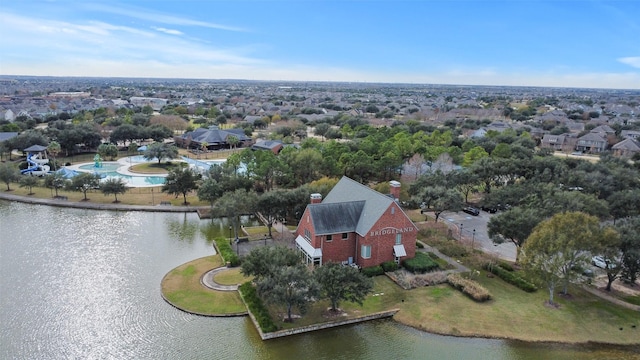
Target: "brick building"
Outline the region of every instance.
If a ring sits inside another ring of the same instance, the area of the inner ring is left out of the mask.
[[[416,226],[402,210],[397,201],[400,191],[400,183],[391,181],[391,195],[384,195],[347,177],[343,177],[322,201],[321,194],[311,194],[311,203],[307,206],[296,231],[296,246],[309,264],[320,265],[329,261],[347,264],[355,264],[361,267],[370,267],[389,261],[399,262],[405,259],[414,257],[417,232]]]

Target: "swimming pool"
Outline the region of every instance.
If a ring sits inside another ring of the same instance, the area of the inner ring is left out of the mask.
[[[116,178],[120,178],[124,180],[127,186],[132,187],[139,187],[163,185],[165,181],[165,177],[161,176],[142,175],[132,174],[124,174],[128,167],[129,166],[116,162],[103,162],[101,167],[95,167],[95,163],[88,163],[77,166],[77,169],[82,172],[97,173],[104,179]]]

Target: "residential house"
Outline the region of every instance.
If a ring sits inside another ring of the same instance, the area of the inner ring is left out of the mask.
[[[404,212],[397,201],[400,193],[400,182],[391,181],[391,195],[384,195],[347,177],[343,177],[322,201],[321,194],[311,194],[311,202],[305,210],[298,225],[295,242],[298,249],[308,264],[319,265],[328,262],[334,262],[365,267],[375,266],[388,261],[398,262],[415,256],[417,229],[415,225]]]
[[[566,134],[557,135],[545,134],[542,139],[540,145],[541,148],[547,148],[552,149],[555,151],[564,151],[568,152],[574,149],[577,141],[577,137],[572,134],[564,133]]]
[[[253,150],[266,150],[271,151],[275,154],[277,155],[282,149],[284,145],[283,142],[276,140],[260,140],[251,146],[252,151]]]
[[[612,146],[612,150],[614,155],[622,157],[630,158],[636,154],[640,154],[640,141],[632,138],[628,138]]]
[[[608,145],[608,141],[597,133],[591,133],[591,132],[577,139],[576,150],[584,152],[594,153],[598,153],[602,152],[606,150]]]
[[[210,150],[217,150],[231,147],[228,141],[231,136],[235,137],[240,141],[234,146],[239,147],[243,147],[251,145],[253,141],[251,137],[246,136],[243,129],[231,129],[221,130],[216,126],[212,126],[208,128],[199,128],[193,131],[185,133],[179,136],[174,137],[176,145],[186,148],[197,149],[202,149],[203,145]]]
[[[640,140],[640,131],[634,130],[622,130],[620,136],[624,139],[630,138],[638,140],[639,138]]]

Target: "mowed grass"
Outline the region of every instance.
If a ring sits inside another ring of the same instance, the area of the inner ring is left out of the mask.
[[[168,202],[175,206],[179,206],[183,205],[183,199],[181,195],[176,198],[176,196],[161,192],[161,186],[149,187],[128,188],[126,192],[117,196],[119,203],[127,205],[157,205],[161,202]],[[33,194],[29,195],[29,188],[20,188],[18,183],[10,183],[11,191],[5,193],[9,194],[34,198],[50,199],[55,196],[55,190],[40,186],[32,188]],[[99,190],[92,190],[87,193],[88,201],[94,203],[113,203],[115,199],[114,195],[105,195]],[[84,201],[83,193],[58,189],[58,195],[67,197],[69,202],[73,202]],[[206,206],[211,205],[207,202],[199,200],[195,191],[187,194],[187,200],[190,206]],[[6,184],[3,183],[0,191],[6,191]]]
[[[555,300],[559,305],[558,309],[549,307],[544,303],[548,300],[548,292],[542,289],[534,293],[527,293],[512,286],[497,278],[488,278],[484,271],[476,280],[491,292],[493,300],[483,303],[477,303],[445,284],[408,290],[403,290],[385,276],[376,277],[374,293],[367,298],[362,311],[372,312],[395,308],[401,309],[394,317],[395,321],[430,332],[462,336],[508,338],[526,341],[547,341],[572,343],[599,342],[618,344],[640,344],[640,313],[617,306],[593,296],[577,287],[570,287],[570,297],[566,298],[556,295]],[[352,306],[345,304],[346,309]]]
[[[246,277],[241,274],[239,266],[235,268],[232,268],[225,271],[220,272],[214,275],[214,281],[219,284],[224,285],[239,285],[244,283],[253,279],[253,277]]]
[[[222,265],[222,261],[219,255],[215,255],[194,260],[178,267],[169,272],[163,279],[161,283],[161,291],[166,300],[176,307],[189,312],[205,315],[226,315],[240,313],[244,313],[246,309],[240,298],[239,294],[235,291],[214,291],[203,286],[200,282],[202,275],[207,271]]]

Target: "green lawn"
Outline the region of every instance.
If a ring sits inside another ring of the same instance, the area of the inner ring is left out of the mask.
[[[245,312],[246,309],[237,292],[216,291],[206,288],[200,283],[200,279],[205,272],[222,265],[222,261],[219,255],[215,255],[198,259],[182,265],[174,269],[166,275],[161,284],[161,291],[165,298],[173,305],[186,311],[206,315],[225,315]]]

